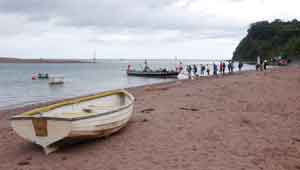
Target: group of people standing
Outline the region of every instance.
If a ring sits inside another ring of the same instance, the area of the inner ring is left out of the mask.
[[[256,70],[258,71],[261,70],[259,71],[267,70],[267,66],[268,64],[267,60],[265,60],[261,63],[263,64],[257,63],[256,66]]]
[[[213,71],[213,75],[218,75],[218,72],[223,75],[225,74],[226,67],[226,63],[224,62],[220,62],[219,66],[215,63],[213,63],[213,68],[212,66]],[[198,68],[197,65],[193,64],[194,65],[187,65],[186,70],[188,74],[190,79],[192,78],[192,72],[194,76],[199,76],[198,72]],[[200,75],[203,76],[205,75],[205,71],[208,76],[211,74],[210,73],[210,68],[208,64],[205,65],[201,64],[199,70],[200,68]],[[228,71],[230,73],[234,72],[234,65],[232,61],[229,61],[227,65]],[[242,70],[243,64],[242,62],[239,62],[238,67],[240,72]]]
[[[192,64],[194,65],[187,65],[186,70],[188,73],[190,79],[192,75],[192,72],[194,76],[199,76],[198,73],[198,68],[196,64]],[[210,68],[208,64],[206,66],[202,64],[200,66],[200,75],[204,76],[206,71],[207,75],[210,75]]]

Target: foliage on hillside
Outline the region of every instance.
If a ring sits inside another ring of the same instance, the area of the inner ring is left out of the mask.
[[[264,21],[253,23],[248,30],[248,33],[246,37],[242,39],[242,40],[236,49],[233,55],[233,60],[237,60],[252,61],[256,60],[256,56],[261,56],[264,58],[270,58],[280,56],[284,56],[289,58],[296,59],[296,58],[300,59],[300,22],[295,19],[295,20],[284,22],[278,19],[272,22]]]

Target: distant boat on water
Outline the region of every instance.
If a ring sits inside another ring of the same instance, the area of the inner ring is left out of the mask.
[[[49,78],[49,74],[47,73],[38,73],[38,78],[41,79],[48,79]]]
[[[64,77],[62,76],[51,76],[49,80],[49,85],[57,85],[64,84]]]
[[[130,76],[146,77],[159,78],[177,78],[177,77],[179,73],[175,71],[160,70],[146,71],[131,70],[127,70],[127,75]]]
[[[145,66],[143,70],[137,70],[131,69],[131,65],[128,65],[128,67],[126,71],[128,76],[148,77],[157,78],[177,78],[179,72],[171,70],[164,69],[154,70],[150,69],[150,68],[147,63],[147,60],[145,60]]]

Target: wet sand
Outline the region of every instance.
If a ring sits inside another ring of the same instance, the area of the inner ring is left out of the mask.
[[[196,80],[175,81],[171,83],[133,88],[128,89],[136,98],[134,115],[128,126],[118,133],[110,137],[68,147],[46,156],[40,148],[18,137],[10,128],[8,118],[13,114],[24,111],[31,108],[22,108],[1,112],[0,125],[0,169],[45,170],[93,170],[104,169],[115,170],[119,169],[126,170],[183,170],[194,170],[203,169],[207,170],[260,169],[284,169],[295,170],[300,169],[300,67],[276,69],[263,73],[250,72],[215,78],[203,78]]]

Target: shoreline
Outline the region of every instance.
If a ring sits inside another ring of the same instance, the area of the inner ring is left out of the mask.
[[[152,84],[135,86],[126,88],[122,88],[129,91],[132,90],[143,88],[158,88],[155,86],[166,86],[170,84],[178,83],[188,81],[193,81],[198,80],[204,81],[204,80],[220,78],[230,76],[245,74],[264,72],[262,71],[251,70],[247,70],[245,71],[240,71],[242,72],[237,71],[233,73],[227,73],[224,75],[217,74],[219,75],[217,77],[213,75],[207,76],[200,76],[193,80],[184,79],[182,80],[177,79],[171,80],[167,82],[160,82]],[[64,98],[60,99],[47,101],[43,102],[26,105],[13,107],[11,108],[4,109],[0,109],[0,115],[3,114],[11,113],[15,112],[17,114],[31,110],[36,108],[45,106],[57,103],[66,101],[67,100],[71,100],[80,98],[85,97],[96,95],[104,92],[117,90],[119,89],[111,89],[113,90],[109,90],[88,94],[82,95],[75,97]],[[300,63],[295,65],[290,66],[278,67],[273,67],[267,70],[269,71],[281,69],[287,69],[293,67],[300,67]]]
[[[149,89],[154,88],[152,89],[161,88],[169,88],[164,86],[166,86],[187,81],[196,81],[194,80],[200,81],[198,80],[204,81],[204,80],[220,78],[224,77],[250,73],[255,72],[257,71],[255,70],[246,70],[248,71],[235,72],[231,74],[228,73],[224,75],[218,75],[217,77],[213,75],[207,76],[200,76],[193,80],[183,79],[185,80],[179,80],[177,79],[171,80],[167,82],[160,82],[152,84],[135,86],[126,88],[122,88],[129,91],[134,91],[135,89],[146,88],[144,89]],[[2,114],[6,114],[15,112],[17,114],[31,110],[36,108],[54,104],[56,103],[63,102],[67,100],[71,100],[80,98],[85,97],[96,95],[100,93],[117,90],[119,89],[114,89],[112,90],[107,90],[105,91],[88,94],[82,95],[75,97],[64,98],[60,99],[47,101],[43,102],[30,104],[26,105],[18,106],[18,104],[14,107],[9,108],[5,109],[0,109],[0,117],[1,115]],[[276,69],[277,68],[272,68],[272,70]]]
[[[300,66],[295,67],[275,68],[266,72],[249,71],[226,76],[210,77],[204,77],[197,80],[179,80],[171,82],[128,88],[126,89],[135,96],[134,113],[132,118],[127,126],[119,132],[109,137],[66,147],[52,154],[46,156],[39,147],[21,138],[14,133],[10,126],[8,118],[13,114],[24,111],[30,107],[1,112],[0,123],[0,169],[41,169],[45,170],[58,169],[66,170],[71,169],[83,169],[87,170],[106,169],[121,169],[125,170],[138,169],[156,170],[161,169],[171,170],[218,169],[230,170],[253,169],[296,169],[300,166],[299,162],[300,154],[300,105]]]

